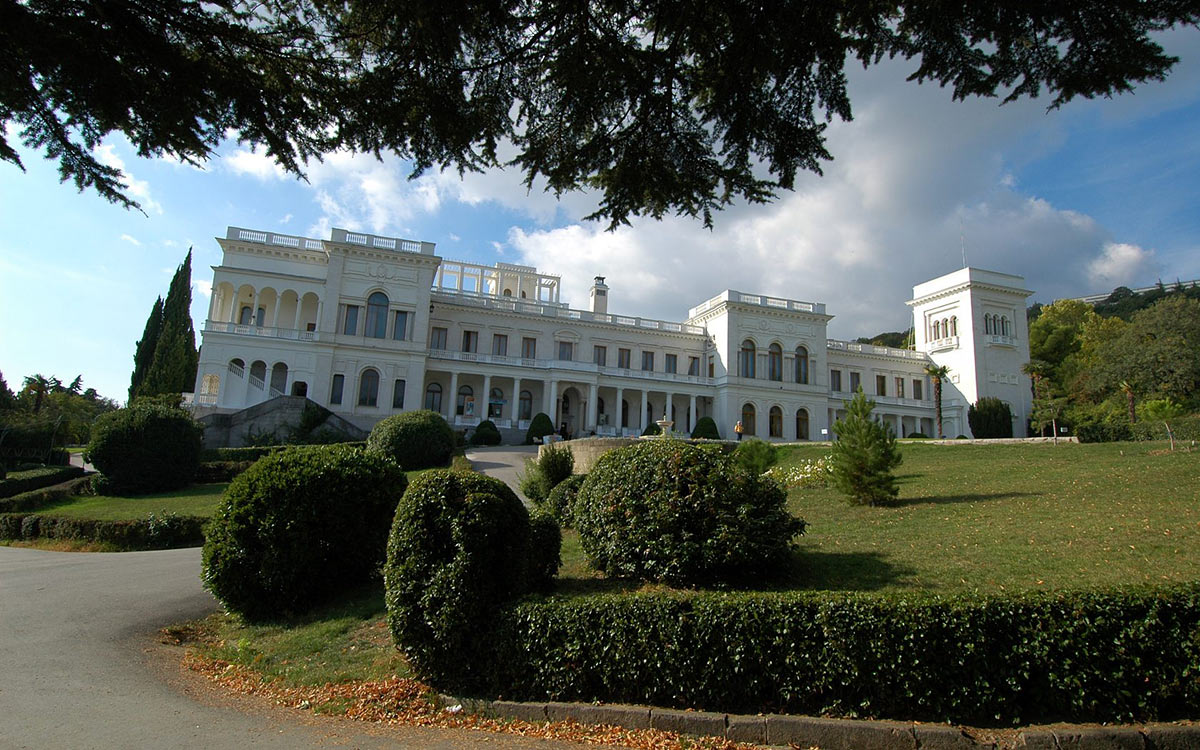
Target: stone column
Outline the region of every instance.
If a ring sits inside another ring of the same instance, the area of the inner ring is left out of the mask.
[[[447,411],[447,422],[453,426],[456,413],[458,382],[458,375],[457,371],[452,371],[451,374],[448,398],[449,405]]]
[[[690,397],[689,412],[689,430],[695,430],[697,419],[697,396],[693,393]]]
[[[617,386],[616,390],[615,417],[616,435],[621,436],[623,427],[622,420],[623,414],[623,410],[622,406],[623,402],[623,388]]]
[[[598,403],[598,385],[594,383],[589,385],[589,399],[588,408],[586,429],[594,431],[597,427]]]
[[[480,420],[490,419],[490,403],[491,375],[486,373],[483,378],[483,411],[478,414]]]
[[[641,401],[641,408],[638,421],[638,426],[639,434],[646,429],[648,423],[647,422],[646,416],[648,404],[648,391],[644,389],[641,392],[642,396]]]
[[[557,415],[558,385],[558,381],[552,379],[549,383],[549,389],[546,394],[545,399],[545,412],[550,418],[556,430],[558,429]]]

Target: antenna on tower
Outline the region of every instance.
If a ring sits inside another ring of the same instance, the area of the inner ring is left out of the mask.
[[[960,216],[960,241],[962,257],[962,262],[963,268],[967,268],[967,263],[965,247],[965,232],[961,215]]]

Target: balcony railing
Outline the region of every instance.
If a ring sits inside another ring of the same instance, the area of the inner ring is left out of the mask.
[[[885,357],[919,361],[923,361],[929,359],[925,353],[904,349],[852,342],[833,340],[827,340],[827,349],[831,351],[845,351]],[[953,338],[953,345],[957,347],[957,338]]]
[[[734,302],[791,311],[825,314],[825,305],[821,303],[808,302],[774,297],[766,295],[745,294],[734,290],[727,290],[689,310],[689,318],[693,318],[719,305],[723,302]]]
[[[564,370],[583,373],[591,373],[615,377],[640,378],[684,384],[713,385],[713,379],[702,376],[601,366],[589,362],[548,359],[537,359],[478,353],[441,350],[430,350],[427,354],[430,359],[513,366],[547,370]]]
[[[205,322],[204,331],[273,338],[307,341],[317,340],[317,332],[304,330],[281,328],[264,327],[209,320]]]
[[[987,335],[986,339],[988,344],[998,346],[1013,347],[1015,348],[1017,344],[1017,339],[1011,336],[997,335]]]
[[[652,330],[699,335],[704,335],[704,327],[682,323],[637,317],[595,313],[588,311],[571,309],[561,303],[528,301],[482,294],[470,291],[459,292],[455,290],[434,287],[433,292],[433,301],[499,310],[523,314]]]

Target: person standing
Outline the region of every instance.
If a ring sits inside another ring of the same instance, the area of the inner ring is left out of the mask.
[[[742,421],[738,420],[735,425],[734,429],[737,436],[737,440],[741,442],[744,431],[744,427]]]

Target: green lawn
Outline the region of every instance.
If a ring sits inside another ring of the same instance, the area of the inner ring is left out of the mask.
[[[171,512],[183,516],[212,516],[227,485],[223,483],[193,485],[176,491],[129,497],[107,496],[80,496],[67,498],[37,511],[40,515],[108,520],[143,519],[154,513]]]
[[[768,587],[839,591],[904,590],[923,589],[944,592],[1084,588],[1200,580],[1200,452],[1167,452],[1160,442],[1080,445],[902,445],[904,463],[896,470],[900,480],[900,502],[894,507],[853,507],[836,491],[822,487],[791,490],[788,509],[810,523],[793,568]],[[571,591],[611,588],[587,568],[574,531],[564,535],[562,580]],[[829,446],[803,446],[781,450],[781,466],[829,455]]]

